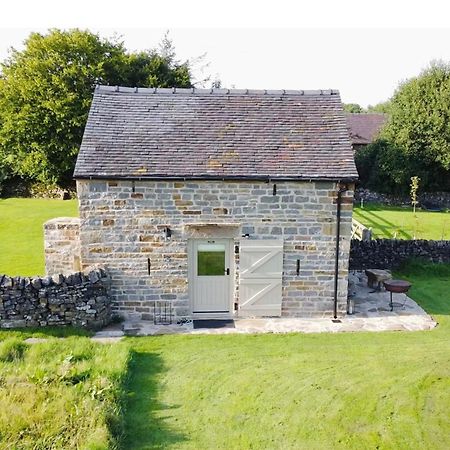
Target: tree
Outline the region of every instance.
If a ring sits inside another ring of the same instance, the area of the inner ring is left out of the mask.
[[[129,86],[146,87],[176,87],[185,88],[192,87],[190,66],[188,61],[181,63],[177,60],[174,46],[167,32],[163,38],[158,49],[152,49],[147,51],[128,54],[126,60],[125,85]]]
[[[397,181],[404,186],[408,186],[411,176],[419,176],[422,182],[422,189],[433,190],[450,190],[450,65],[443,62],[434,62],[418,76],[401,84],[391,99],[389,110],[389,119],[380,136],[387,141],[401,153],[401,159],[407,163],[402,169],[402,179]]]
[[[388,101],[377,103],[379,104],[373,105],[368,105],[367,110],[368,113],[380,113],[389,114],[390,102],[390,100],[386,100]]]
[[[412,176],[414,177],[411,177],[410,191],[411,203],[413,206],[413,212],[415,215],[416,209],[417,204],[418,206],[417,193],[419,186],[420,178],[416,176]]]
[[[24,51],[12,50],[10,57],[2,65],[2,73],[0,79],[0,157],[14,173],[30,179],[50,183],[64,184],[71,180],[75,161],[81,141],[95,84],[139,86],[191,86],[189,63],[180,64],[175,59],[175,54],[171,41],[166,36],[159,51],[155,50],[133,54],[127,53],[122,42],[115,40],[106,40],[93,33],[76,29],[68,31],[53,29],[48,34],[32,33],[26,41]]]
[[[350,103],[346,104],[344,102],[343,107],[344,111],[350,113],[363,113],[364,111],[364,109],[358,104],[354,103]]]

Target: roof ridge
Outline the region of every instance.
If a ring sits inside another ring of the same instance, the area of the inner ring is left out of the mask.
[[[260,95],[289,96],[293,95],[302,96],[315,95],[313,96],[324,95],[339,95],[339,90],[333,89],[319,90],[289,90],[281,89],[277,90],[263,89],[237,89],[215,88],[208,89],[202,88],[170,88],[150,87],[148,88],[136,87],[114,86],[102,85],[96,85],[96,91],[116,93],[154,94],[183,94],[192,95],[199,94],[204,95],[208,94],[213,95]]]

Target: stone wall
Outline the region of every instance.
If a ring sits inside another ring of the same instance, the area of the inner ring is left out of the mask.
[[[401,240],[379,239],[366,242],[355,240],[351,240],[350,261],[350,270],[358,270],[370,268],[394,269],[409,258],[420,258],[434,263],[446,262],[450,263],[450,241],[416,240]]]
[[[283,239],[284,247],[282,316],[328,316],[332,313],[333,299],[336,212],[336,182],[277,182],[275,190],[273,182],[191,181],[182,182],[170,181],[142,181],[138,182],[111,180],[79,180],[77,186],[80,208],[81,228],[80,233],[82,266],[100,264],[106,266],[111,276],[111,293],[114,300],[114,308],[126,315],[136,314],[147,319],[152,319],[153,303],[158,300],[170,300],[177,318],[190,317],[188,286],[187,241],[190,237],[188,225],[202,223],[222,225],[229,224],[235,225],[234,245],[239,245],[240,236],[247,233],[250,239]],[[345,312],[347,295],[348,256],[350,241],[353,190],[349,190],[343,197],[341,254],[339,272],[339,311]],[[172,231],[172,238],[166,241],[163,230],[168,226]],[[237,254],[235,264],[236,278],[239,271],[239,262]],[[296,273],[296,259],[300,259],[300,275]],[[148,275],[148,258],[151,262],[152,274]],[[235,300],[239,301],[236,285]]]
[[[68,274],[81,270],[80,255],[80,245],[79,234],[80,222],[79,218],[72,217],[64,218],[51,219],[44,224],[44,244],[45,264],[46,274]]]
[[[355,192],[354,200],[355,204],[359,205],[362,199],[366,203],[376,203],[395,206],[407,205],[411,205],[411,200],[408,195],[400,196],[389,195],[375,192],[368,189],[358,188]],[[450,210],[450,192],[432,192],[428,193],[424,192],[418,192],[418,198],[419,204],[426,203],[436,205],[444,209],[449,208]]]
[[[105,271],[99,268],[85,273],[80,272],[65,276],[61,274],[52,277],[36,278],[0,276],[0,328],[25,327],[35,327],[53,325],[70,325],[96,329],[108,324],[111,319],[111,300],[108,294],[109,279]]]

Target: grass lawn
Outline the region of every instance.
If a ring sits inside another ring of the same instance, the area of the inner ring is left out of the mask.
[[[43,275],[45,271],[44,266],[43,235],[43,223],[51,218],[67,216],[77,216],[77,200],[67,200],[12,198],[7,199],[0,199],[0,274],[29,276],[36,275]]]
[[[300,334],[280,335],[167,336],[130,339],[134,353],[130,368],[124,449],[156,448],[197,449],[311,449],[343,448],[348,449],[450,449],[450,265],[423,267],[415,263],[400,274],[413,282],[411,295],[430,311],[441,325],[431,332],[405,332],[304,335]]]
[[[414,216],[411,208],[394,207],[384,206],[373,204],[366,204],[364,208],[358,207],[354,207],[354,218],[366,226],[372,228],[373,232],[375,238],[386,238],[411,239],[415,238],[420,239],[450,240],[450,212],[430,212],[418,210]]]

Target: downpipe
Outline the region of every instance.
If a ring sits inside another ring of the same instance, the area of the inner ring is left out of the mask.
[[[348,190],[347,186],[340,183],[338,183],[337,197],[337,201],[336,237],[335,263],[334,284],[334,320],[338,319],[337,318],[338,294],[339,268],[339,262],[340,240],[341,211],[342,199],[342,194]]]

